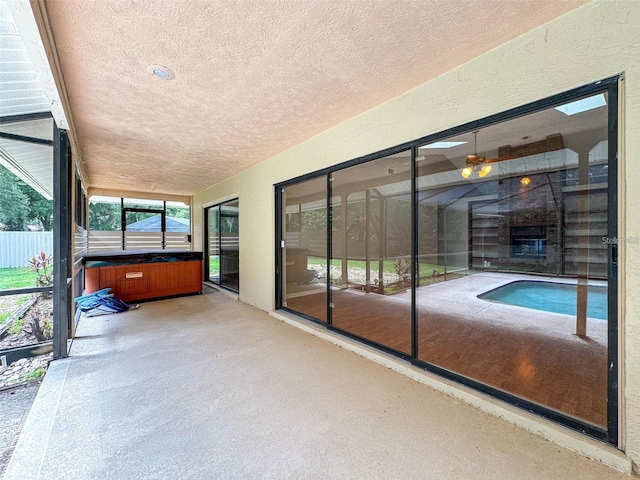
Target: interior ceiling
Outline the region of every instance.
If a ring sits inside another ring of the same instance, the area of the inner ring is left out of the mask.
[[[587,2],[583,0],[417,0],[354,1],[340,0],[304,1],[261,0],[245,1],[164,0],[102,1],[61,0],[45,4],[70,103],[72,117],[89,187],[147,192],[190,195],[289,148],[480,55]],[[160,80],[147,73],[148,65],[161,64],[175,71],[175,80]]]

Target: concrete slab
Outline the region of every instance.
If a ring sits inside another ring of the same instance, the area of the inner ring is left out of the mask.
[[[139,310],[81,320],[70,358],[51,363],[5,475],[5,480],[42,479],[141,479],[313,478],[553,479],[564,478],[599,479],[622,479],[630,477],[565,449],[396,372],[275,319],[264,312],[208,289],[205,295],[142,304]]]

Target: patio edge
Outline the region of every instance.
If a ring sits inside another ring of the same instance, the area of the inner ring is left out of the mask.
[[[37,480],[40,476],[48,448],[50,436],[55,421],[59,403],[65,384],[70,361],[69,358],[51,362],[25,421],[4,475],[3,480],[22,480],[26,478]]]

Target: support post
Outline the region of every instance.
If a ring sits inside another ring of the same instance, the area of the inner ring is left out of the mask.
[[[69,261],[71,241],[70,217],[71,213],[70,204],[70,181],[71,175],[69,148],[67,133],[65,130],[60,130],[54,122],[53,159],[53,209],[54,213],[53,244],[54,275],[53,294],[53,360],[67,357],[70,322],[70,266]]]
[[[576,263],[577,273],[576,322],[576,335],[582,337],[587,337],[587,316],[588,294],[589,260],[589,231],[590,227],[589,204],[589,152],[587,148],[583,148],[578,152],[579,156],[578,165],[578,183],[580,189],[577,194],[578,211]]]

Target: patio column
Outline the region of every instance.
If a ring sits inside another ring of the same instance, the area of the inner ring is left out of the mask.
[[[577,293],[576,300],[577,304],[576,327],[576,335],[583,337],[587,337],[588,278],[589,280],[590,232],[589,184],[589,153],[592,147],[582,147],[584,148],[576,149],[579,157],[578,164],[578,185],[577,198],[578,210],[577,233],[576,265],[577,285]]]
[[[70,186],[71,172],[68,137],[66,130],[60,130],[54,122],[53,149],[53,210],[54,214],[53,243],[54,276],[53,289],[53,360],[68,357],[68,345],[71,309],[71,290],[69,258],[71,249],[71,211]]]

